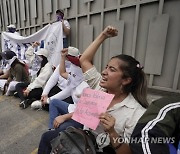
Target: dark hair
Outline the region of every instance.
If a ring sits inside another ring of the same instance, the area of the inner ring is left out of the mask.
[[[130,83],[123,87],[123,91],[126,93],[130,93],[131,92],[134,97],[143,107],[147,108],[149,104],[148,105],[147,98],[147,82],[145,74],[143,70],[142,70],[143,68],[138,61],[134,58],[128,55],[121,54],[113,57],[110,59],[117,58],[125,62],[124,63],[124,64],[120,66],[121,69],[123,73],[123,78],[127,78],[129,77],[133,80]]]
[[[0,62],[2,59],[2,55],[0,53]]]
[[[64,11],[60,9],[58,9],[57,11],[56,9],[56,14],[60,14],[59,13],[63,15],[64,17]]]
[[[41,55],[40,55],[43,59],[41,63],[41,66],[38,72],[37,73],[37,77],[39,75],[41,70],[48,62],[47,58],[45,56]]]

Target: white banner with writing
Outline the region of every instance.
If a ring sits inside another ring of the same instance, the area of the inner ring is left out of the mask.
[[[41,45],[45,48],[50,52],[48,59],[51,63],[53,66],[57,66],[59,64],[60,60],[60,51],[62,50],[63,46],[63,36],[62,23],[60,22],[55,22],[57,23],[49,24],[40,30],[33,34],[27,37],[19,36],[15,34],[7,32],[2,32],[1,39],[2,51],[5,51],[9,49],[13,51],[17,54],[18,59],[24,60],[26,59],[25,54],[25,53],[27,49],[32,43],[36,41],[41,42]]]

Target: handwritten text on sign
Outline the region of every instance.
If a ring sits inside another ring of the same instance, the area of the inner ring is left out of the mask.
[[[106,93],[101,91],[95,90],[89,89],[91,88],[87,88],[85,89],[84,89],[80,99],[78,103],[72,118],[77,121],[81,123],[90,128],[95,130],[96,129],[98,125],[100,120],[99,119],[99,115],[104,112],[106,112],[107,108],[111,102],[114,96],[114,95]]]

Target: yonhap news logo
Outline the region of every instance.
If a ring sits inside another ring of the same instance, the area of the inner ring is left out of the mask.
[[[126,143],[128,144],[133,143],[137,144],[140,143],[147,143],[147,142],[151,144],[167,144],[171,143],[171,144],[175,143],[175,137],[128,137],[130,138],[126,137],[124,138],[122,137],[116,137],[118,138],[113,138],[113,142],[115,143],[119,143],[119,144]]]

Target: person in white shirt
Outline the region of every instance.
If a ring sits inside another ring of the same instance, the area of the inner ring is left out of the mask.
[[[118,142],[120,140],[113,140],[122,137],[123,139],[127,139],[130,137],[135,126],[140,117],[142,116],[148,106],[148,103],[146,97],[147,83],[144,71],[143,73],[143,68],[138,61],[134,58],[128,55],[123,54],[112,57],[108,63],[106,67],[100,75],[96,68],[93,64],[93,59],[99,47],[107,38],[117,36],[118,32],[114,27],[108,25],[88,47],[80,57],[80,61],[81,67],[84,73],[85,80],[89,85],[93,89],[102,90],[110,94],[114,94],[114,97],[109,106],[106,113],[101,113],[99,116],[100,122],[96,130],[91,130],[96,138],[96,142],[98,146],[100,152],[109,153],[114,154],[118,148],[118,153],[121,148],[123,151],[127,144]],[[51,149],[51,145],[46,142],[46,146]],[[44,140],[48,140],[47,136],[44,136]],[[59,122],[62,123],[63,121]]]
[[[8,60],[12,58],[13,56],[17,56],[16,55],[14,52],[10,52],[4,51],[5,52],[1,52],[0,55],[0,60],[1,64],[0,69],[0,90],[3,90],[5,84],[9,76],[10,72],[10,67],[8,63]]]
[[[12,94],[15,90],[15,88],[16,84],[20,82],[24,82],[29,83],[29,79],[28,72],[26,68],[26,64],[18,59],[15,53],[16,52],[10,51],[12,50],[7,50],[2,53],[2,55],[7,63],[6,66],[6,70],[4,75],[2,75],[9,78],[5,79],[0,79],[0,87],[3,88],[3,94],[7,95],[8,96]]]
[[[73,104],[70,104],[65,101],[62,101],[62,96],[58,99],[53,99],[50,101],[49,112],[49,129],[55,129],[50,131],[46,132],[42,135],[38,150],[38,153],[41,154],[50,153],[51,148],[49,148],[50,144],[50,142],[54,137],[58,135],[58,133],[65,129],[69,126],[73,126],[77,128],[81,128],[84,126],[81,124],[71,119],[73,113],[75,109],[82,92],[85,88],[89,87],[89,86],[84,80],[83,74],[80,66],[79,59],[80,54],[78,49],[73,47],[69,47],[68,49],[66,48],[61,51],[61,59],[59,71],[60,71],[60,75],[64,78],[68,80],[68,84],[67,88],[63,90],[65,95],[71,95],[73,100]],[[74,64],[71,64],[70,71],[70,73],[67,72],[65,68],[65,59],[71,60],[70,61]]]
[[[137,122],[142,115],[145,111],[148,106],[148,103],[146,97],[147,83],[145,75],[143,68],[138,61],[134,58],[128,55],[123,54],[112,57],[101,74],[96,69],[92,62],[96,52],[103,41],[110,37],[117,36],[118,32],[114,27],[108,26],[99,35],[89,46],[84,52],[80,58],[80,62],[82,69],[84,73],[85,81],[89,84],[91,88],[96,89],[102,90],[108,93],[115,95],[108,108],[106,113],[103,113],[99,116],[100,122],[96,130],[91,132],[95,135],[97,144],[99,148],[99,150],[104,152],[109,153],[109,149],[111,154],[121,147],[123,151],[124,144],[114,140],[113,139],[121,137],[124,139],[128,139],[131,135],[134,128]]]
[[[37,77],[34,80],[34,81],[29,84],[27,83],[22,82],[17,84],[16,86],[16,90],[18,94],[21,101],[19,105],[20,107],[24,109],[28,107],[32,102],[36,100],[40,100],[43,89],[47,81],[52,74],[53,72],[52,66],[48,61],[47,59],[49,54],[49,51],[43,48],[40,48],[35,54],[39,56],[35,57],[38,59],[40,65],[39,69],[40,68],[37,73]]]
[[[56,20],[57,22],[61,22],[62,23],[63,33],[63,48],[67,48],[68,46],[68,42],[67,37],[70,33],[70,25],[68,21],[64,19],[64,11],[60,9],[56,11]]]
[[[65,101],[66,102],[70,104],[74,103],[73,102],[72,98],[70,94],[71,89],[68,84],[69,80],[66,79],[60,75],[59,70],[60,65],[58,65],[54,72],[48,81],[44,89],[41,97],[41,101],[36,101],[31,104],[31,106],[33,109],[42,108],[46,110],[49,110],[49,106],[50,100],[56,99]],[[77,64],[76,60],[73,56],[72,58],[69,58],[69,60],[65,60],[65,64],[66,72],[71,73],[75,71],[78,71],[77,66],[76,68],[74,64]],[[76,48],[70,47],[67,49],[71,49],[71,54],[75,55],[73,54],[75,53],[79,54],[79,49],[77,53],[77,50],[74,49]],[[67,56],[70,57],[70,55]],[[73,83],[76,84],[76,83],[77,82]]]

